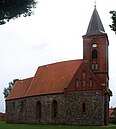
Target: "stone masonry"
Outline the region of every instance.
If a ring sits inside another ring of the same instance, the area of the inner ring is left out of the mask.
[[[103,125],[104,119],[104,115],[103,117],[104,111],[104,97],[103,97],[101,92],[87,91],[76,91],[74,92],[69,92],[64,95],[65,94],[58,94],[46,95],[31,97],[7,101],[7,122],[14,123],[21,123],[40,124],[65,124],[84,125]],[[58,115],[56,118],[52,118],[52,104],[53,100],[56,100],[58,103]],[[39,100],[41,103],[42,108],[41,109],[42,114],[41,118],[36,119],[36,104]],[[85,112],[82,112],[82,103],[85,103]],[[23,101],[23,105],[22,103]]]

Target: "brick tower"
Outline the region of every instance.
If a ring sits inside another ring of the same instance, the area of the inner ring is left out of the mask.
[[[107,125],[108,123],[108,118],[109,100],[108,94],[109,88],[109,77],[108,60],[108,47],[109,43],[107,35],[105,32],[104,28],[98,13],[96,7],[96,5],[93,12],[93,13],[90,20],[86,35],[83,36],[83,59],[87,61],[90,68],[94,74],[98,79],[101,85],[103,91],[104,105],[104,125]]]

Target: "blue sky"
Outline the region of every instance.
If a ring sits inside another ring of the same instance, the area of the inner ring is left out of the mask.
[[[39,0],[37,7],[34,11],[34,15],[30,17],[25,18],[23,17],[13,20],[6,24],[0,26],[0,60],[1,58],[0,68],[0,112],[5,112],[5,106],[3,94],[2,94],[4,87],[7,87],[9,82],[17,78],[22,79],[34,76],[37,68],[42,65],[60,61],[78,59],[82,59],[83,55],[83,41],[82,36],[85,35],[94,7],[94,0],[86,0],[88,1],[82,0],[81,1],[75,0]],[[111,22],[109,11],[116,9],[116,0],[96,0],[97,9],[101,19],[106,32],[108,34],[110,46],[109,44],[109,52],[110,84],[110,88],[113,92],[113,96],[109,105],[116,106],[116,85],[115,87],[116,81],[116,70],[115,68],[116,64],[115,60],[116,60],[115,52],[116,48],[116,44],[115,42],[116,36],[113,31],[110,30],[109,25]]]

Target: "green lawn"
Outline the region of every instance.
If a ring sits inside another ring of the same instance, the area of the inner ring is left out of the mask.
[[[8,124],[4,122],[0,122],[0,129],[106,129],[104,128],[111,129],[116,129],[116,126],[111,125],[106,127],[98,126],[73,126],[59,125],[33,125],[19,124]]]

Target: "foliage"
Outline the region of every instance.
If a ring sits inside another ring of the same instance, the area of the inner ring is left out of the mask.
[[[36,5],[37,1],[33,0],[0,0],[0,25],[4,24],[8,21],[12,19],[14,19],[21,16],[22,14],[25,18],[27,16],[31,16],[32,12],[32,9],[36,7]]]
[[[11,91],[11,90],[13,87],[16,81],[20,80],[19,79],[15,79],[11,82],[9,82],[9,84],[7,88],[4,88],[3,92],[4,96],[5,99],[9,94]]]
[[[111,122],[111,123],[116,124],[116,118],[114,118]]]
[[[110,11],[110,13],[112,16],[111,17],[112,21],[112,25],[109,25],[112,31],[113,30],[115,33],[116,35],[116,11]]]
[[[112,91],[111,90],[110,88],[109,91],[109,101],[110,99],[113,95]]]
[[[110,88],[109,91],[109,96],[112,97],[113,95],[113,94]]]

